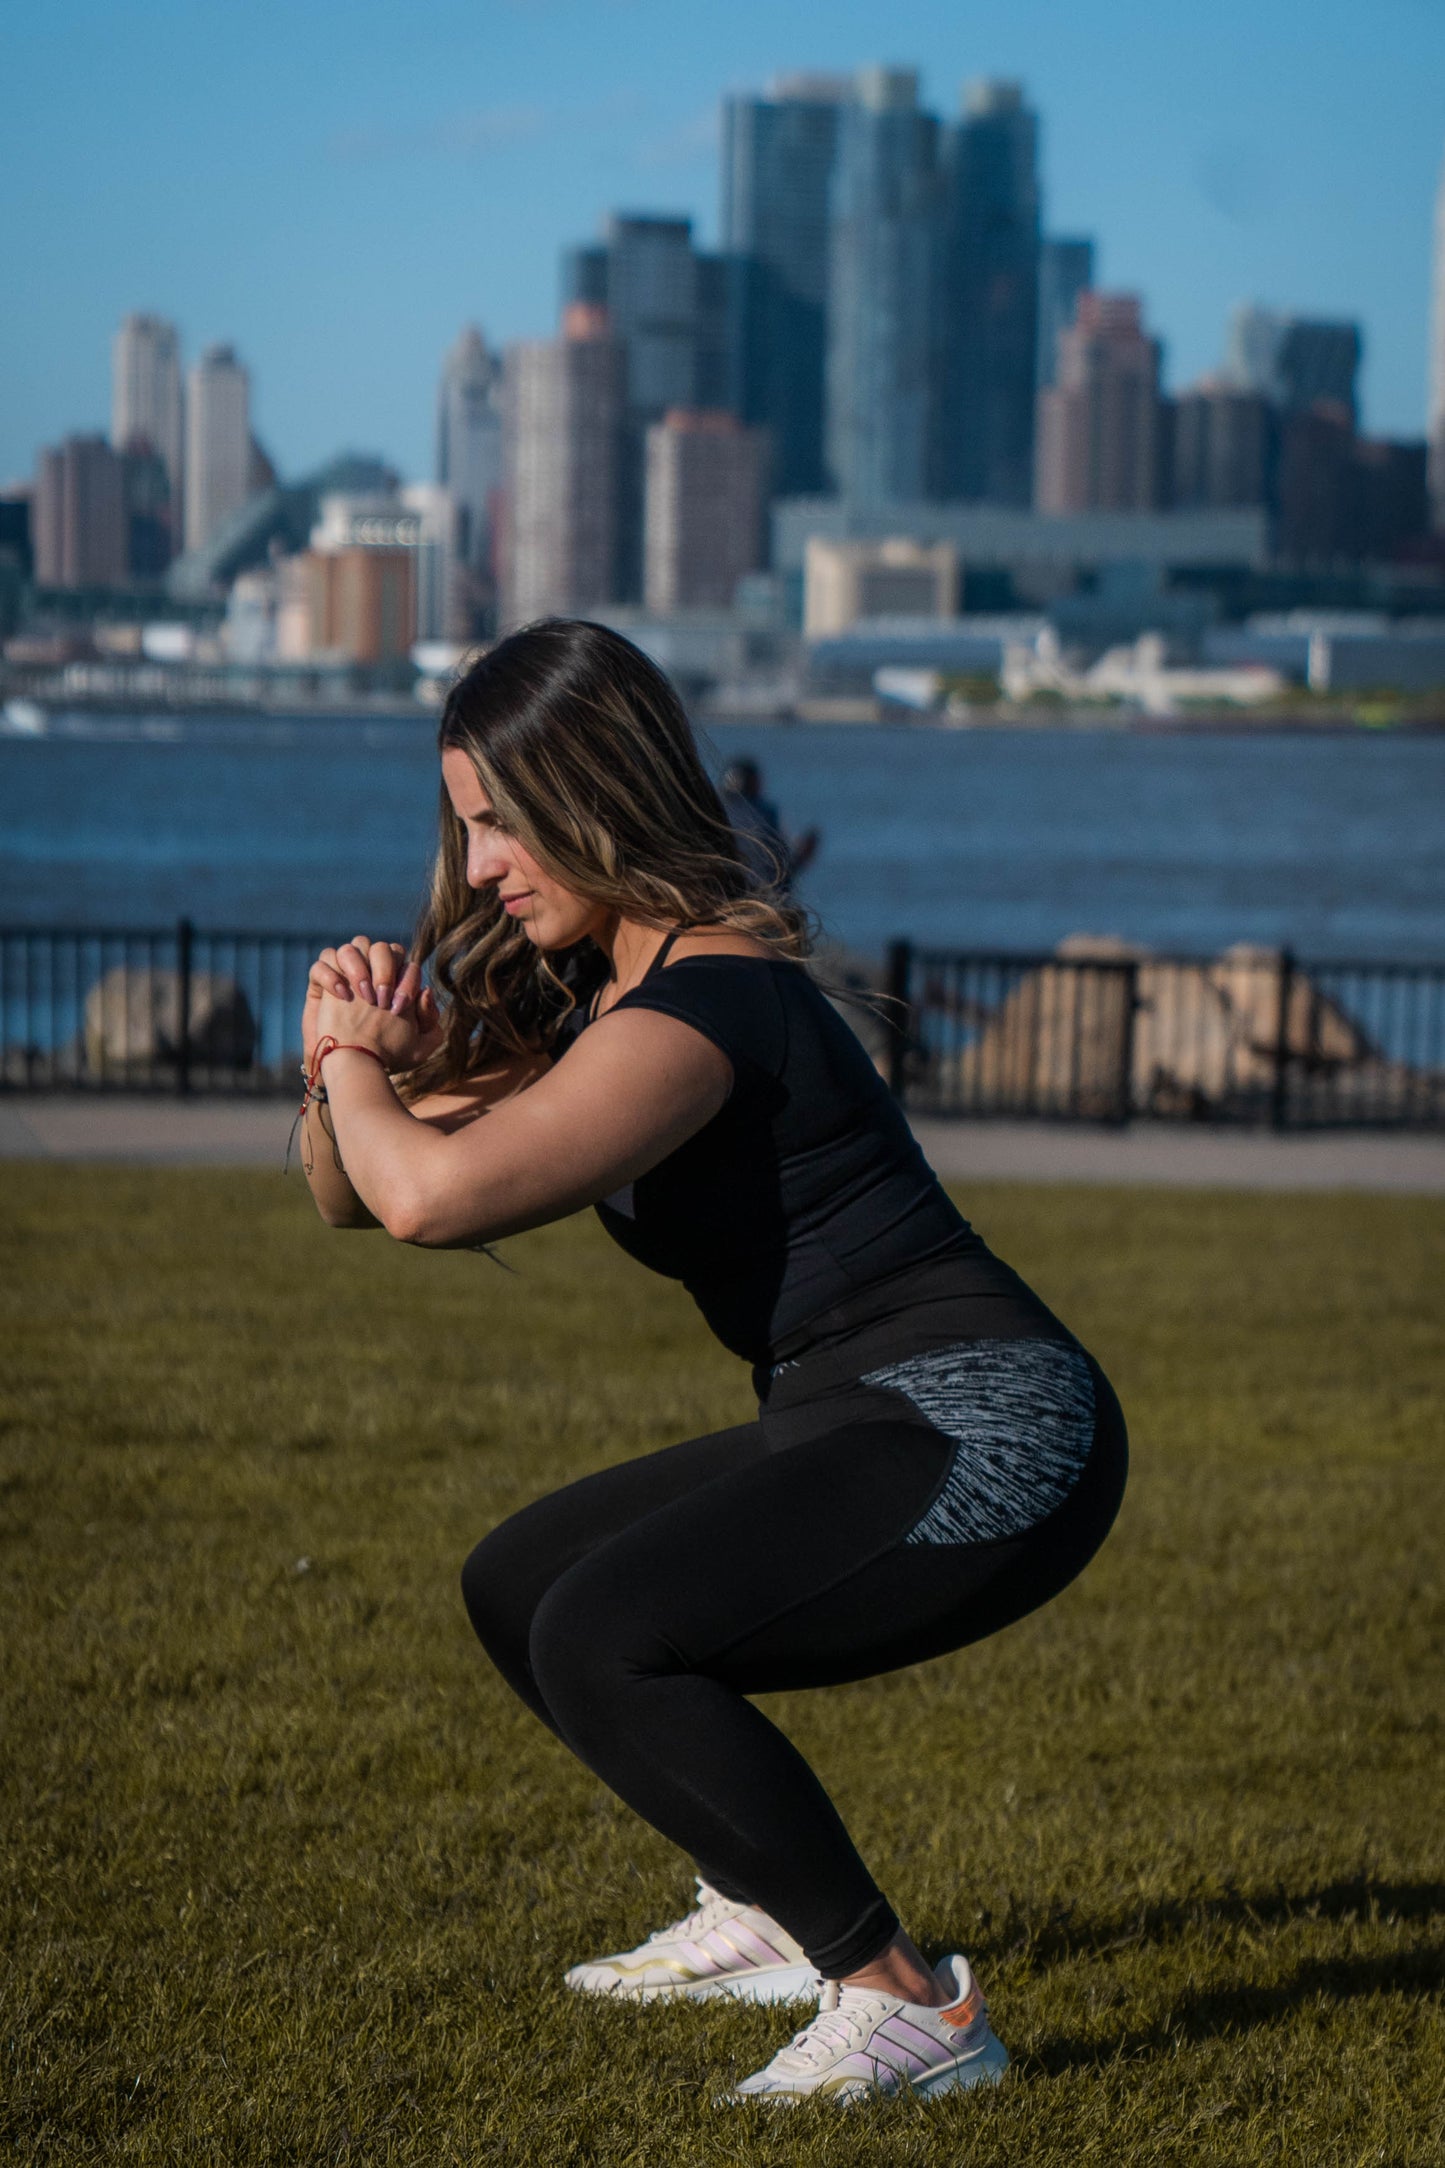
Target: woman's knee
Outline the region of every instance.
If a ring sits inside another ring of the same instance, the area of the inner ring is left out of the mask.
[[[475,1545],[463,1564],[460,1577],[463,1598],[474,1632],[494,1658],[504,1652],[525,1655],[537,1593],[536,1565],[525,1557],[512,1521],[501,1524]]]
[[[618,1590],[587,1558],[558,1577],[539,1602],[532,1617],[528,1646],[530,1669],[548,1703],[564,1724],[592,1726],[607,1711],[616,1711],[632,1685],[678,1667],[671,1651],[632,1593]]]

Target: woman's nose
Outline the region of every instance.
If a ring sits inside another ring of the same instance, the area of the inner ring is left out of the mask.
[[[506,870],[506,853],[500,839],[493,835],[473,836],[469,845],[467,863],[467,882],[475,889],[483,888],[499,881]]]

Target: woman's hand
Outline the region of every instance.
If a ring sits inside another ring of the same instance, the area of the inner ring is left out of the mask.
[[[414,1007],[401,1014],[349,993],[322,992],[314,1004],[314,1037],[307,1068],[315,1058],[315,1049],[329,1038],[344,1046],[361,1046],[376,1054],[389,1072],[415,1068],[429,1050]]]
[[[422,986],[419,965],[406,962],[405,952],[399,944],[358,935],[339,948],[326,948],[310,969],[302,1020],[302,1052],[308,1073],[318,1038],[335,1026],[322,1026],[319,1021],[321,1004],[326,997],[364,1004],[401,1017],[410,1017],[418,1028],[414,1062],[425,1060],[441,1043],[440,1025],[433,996]]]

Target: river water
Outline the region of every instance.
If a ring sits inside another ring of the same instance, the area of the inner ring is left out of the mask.
[[[876,955],[893,936],[971,949],[1039,950],[1078,930],[1119,936],[1171,952],[1212,953],[1236,940],[1291,944],[1306,958],[1445,959],[1445,735],[1229,732],[1148,734],[1114,730],[716,725],[707,734],[713,766],[751,752],[790,828],[820,827],[824,843],[802,889],[829,934],[852,949]],[[0,738],[0,925],[158,927],[185,913],[204,928],[405,934],[422,888],[437,804],[434,732],[429,719],[72,716],[55,717],[46,736]]]

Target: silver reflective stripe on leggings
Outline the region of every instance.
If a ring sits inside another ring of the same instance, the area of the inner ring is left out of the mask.
[[[955,1455],[939,1495],[905,1540],[917,1544],[962,1544],[993,1540],[1022,1533],[1064,1502],[1088,1456],[1094,1433],[1094,1384],[1088,1362],[1078,1347],[1046,1340],[984,1340],[958,1343],[867,1374],[861,1382],[903,1393],[938,1431],[956,1442]]]

